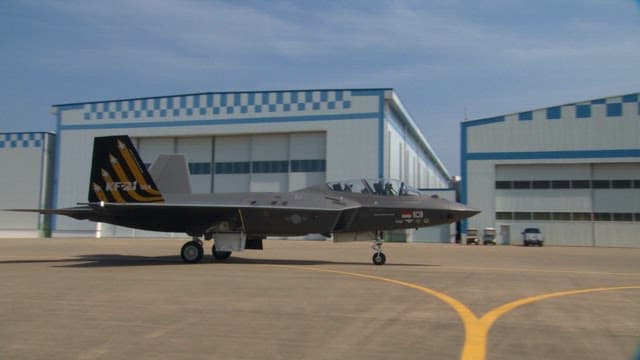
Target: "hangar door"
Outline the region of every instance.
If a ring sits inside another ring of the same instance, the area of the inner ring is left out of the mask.
[[[281,134],[222,136],[178,137],[137,138],[133,141],[147,167],[161,154],[181,153],[186,155],[189,167],[191,188],[193,193],[276,192],[297,190],[307,186],[323,183],[326,177],[326,133],[322,132],[312,133],[285,133]]]
[[[547,243],[558,245],[609,246],[632,246],[637,243],[637,234],[640,229],[640,163],[582,163],[580,164],[552,164],[500,165],[496,166],[495,196],[495,218],[497,224],[508,224],[512,226],[511,242],[520,243],[520,232],[526,227],[536,226],[544,230]]]
[[[270,192],[291,191],[324,182],[326,165],[326,133],[291,133],[285,134],[251,135],[216,137],[214,141],[214,164],[213,189],[215,193],[242,192],[246,191],[257,192]]]

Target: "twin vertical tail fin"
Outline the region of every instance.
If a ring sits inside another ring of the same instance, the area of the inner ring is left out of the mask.
[[[122,136],[95,137],[88,198],[90,202],[140,203],[163,202],[164,199],[137,152],[128,136]]]

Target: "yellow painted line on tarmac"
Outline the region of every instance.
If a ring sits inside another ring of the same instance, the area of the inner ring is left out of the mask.
[[[598,292],[625,290],[640,290],[640,286],[622,286],[618,287],[595,288],[548,293],[520,299],[496,307],[484,314],[481,318],[477,318],[470,322],[466,327],[471,328],[467,333],[472,333],[472,338],[466,337],[461,358],[463,360],[483,360],[486,356],[486,346],[488,333],[491,327],[499,317],[521,306],[548,299],[574,295],[584,294]]]
[[[372,275],[352,272],[311,267],[278,265],[271,265],[275,267],[287,268],[337,274],[368,279],[390,283],[413,289],[437,298],[452,307],[463,321],[465,332],[464,343],[460,360],[484,360],[486,356],[487,339],[490,328],[503,315],[521,306],[548,299],[589,293],[624,290],[640,290],[640,286],[628,286],[597,288],[566,291],[543,294],[519,299],[494,308],[479,318],[464,303],[444,293],[416,284],[394,279]]]

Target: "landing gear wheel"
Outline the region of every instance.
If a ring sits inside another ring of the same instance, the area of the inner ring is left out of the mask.
[[[373,254],[372,260],[375,265],[384,265],[386,262],[386,257],[384,253],[380,252]]]
[[[377,233],[376,231],[376,239],[373,244],[372,248],[375,252],[372,258],[373,263],[376,265],[384,265],[386,261],[386,257],[384,253],[381,251],[384,240],[384,235],[382,231],[378,231]]]
[[[203,258],[204,252],[203,248],[200,242],[196,241],[189,241],[182,246],[180,253],[183,260],[188,263],[197,263]]]
[[[216,251],[215,244],[212,248],[212,253],[213,257],[217,260],[225,260],[229,258],[231,256],[232,252],[230,251]]]

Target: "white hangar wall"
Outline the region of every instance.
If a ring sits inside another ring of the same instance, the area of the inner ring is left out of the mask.
[[[53,155],[55,147],[55,134],[43,132],[29,132],[27,133],[0,133],[0,167],[2,171],[0,178],[0,204],[3,209],[15,208],[24,209],[49,208],[51,204],[50,194],[52,189],[53,169]],[[48,216],[31,213],[8,212],[2,211],[0,215],[0,235],[9,237],[36,236],[48,236],[50,231],[50,220]]]
[[[512,243],[522,244],[520,232],[526,227],[539,227],[545,234],[546,243],[560,245],[640,247],[640,171],[640,106],[638,93],[633,93],[551,107],[462,123],[462,201],[483,211],[470,219],[466,227],[496,227],[504,238]]]
[[[122,134],[131,136],[144,162],[150,165],[160,153],[185,153],[189,162],[191,186],[194,193],[261,191],[290,191],[331,180],[388,176],[401,179],[416,187],[448,187],[449,175],[420,132],[392,89],[338,89],[334,90],[307,90],[207,93],[54,105],[51,111],[57,116],[59,144],[57,150],[57,166],[53,205],[61,207],[87,201],[93,137]],[[104,236],[138,236],[149,233],[108,226],[96,229],[96,224],[58,216],[54,222],[54,234],[67,236],[75,234],[84,236],[99,233]],[[399,150],[389,157],[390,148]]]

